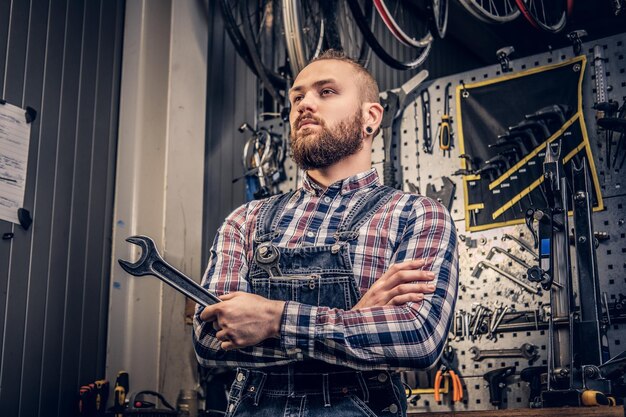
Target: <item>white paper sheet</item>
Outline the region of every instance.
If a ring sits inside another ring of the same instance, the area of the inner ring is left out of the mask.
[[[30,127],[25,118],[25,110],[8,103],[0,105],[0,219],[19,224],[17,210],[23,206],[26,179],[30,132]]]

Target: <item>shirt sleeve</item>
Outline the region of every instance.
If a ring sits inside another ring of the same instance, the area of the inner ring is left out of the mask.
[[[224,294],[238,291],[251,292],[246,278],[248,273],[247,249],[246,244],[247,239],[245,227],[248,222],[253,203],[248,203],[231,213],[217,232],[210,253],[209,263],[201,284],[206,289],[220,296]],[[197,304],[193,322],[194,329],[193,336],[194,349],[199,363],[205,367],[218,366],[234,367],[239,366],[254,367],[285,364],[294,361],[285,355],[278,339],[269,339],[259,345],[230,351],[226,351],[220,348],[220,343],[215,336],[216,332],[211,323],[202,321],[199,316],[203,308]]]
[[[436,363],[444,347],[453,314],[458,288],[458,258],[456,229],[449,213],[439,202],[420,196],[414,202],[393,258],[396,263],[413,259],[427,259],[427,265],[422,269],[433,271],[436,275],[435,281],[436,289],[434,293],[425,295],[423,303],[408,303],[401,306],[389,306],[366,308],[348,311],[320,306],[313,306],[295,302],[287,302],[281,324],[282,346],[289,357],[301,357],[319,359],[327,362],[359,369],[425,369]]]

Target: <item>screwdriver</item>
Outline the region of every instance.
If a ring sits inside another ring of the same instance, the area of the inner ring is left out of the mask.
[[[441,122],[439,130],[439,147],[443,152],[450,151],[452,137],[451,124],[451,117],[449,113],[449,90],[452,83],[448,83],[444,90],[444,111],[441,117]]]
[[[116,412],[115,417],[123,417],[123,412],[125,407],[126,397],[128,393],[129,389],[129,376],[128,372],[124,371],[120,371],[117,375],[115,384],[114,393],[114,401],[113,410]]]
[[[109,382],[104,379],[95,381],[95,407],[96,415],[104,416],[107,402],[109,394]]]
[[[114,403],[112,409],[115,413],[115,417],[123,417],[124,406],[126,399],[126,392],[123,386],[116,386],[114,389]]]

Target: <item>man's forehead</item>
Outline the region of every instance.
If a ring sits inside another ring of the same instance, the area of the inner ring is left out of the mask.
[[[316,83],[323,80],[331,80],[334,82],[343,82],[349,79],[353,79],[356,72],[352,65],[346,62],[330,59],[323,59],[312,63],[305,67],[298,75],[294,81],[294,89],[297,89],[303,85]]]

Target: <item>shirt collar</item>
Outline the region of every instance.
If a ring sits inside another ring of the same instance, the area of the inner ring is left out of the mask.
[[[337,181],[329,186],[328,190],[334,189],[339,191],[343,195],[353,191],[380,184],[378,173],[374,167],[368,170],[349,177],[342,180]],[[325,192],[325,190],[312,180],[306,172],[303,181],[302,189],[306,192],[317,196]]]

